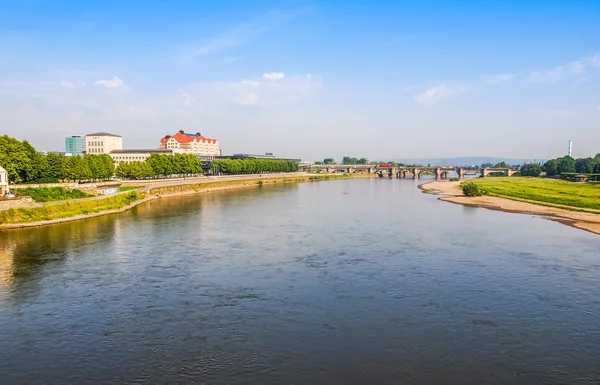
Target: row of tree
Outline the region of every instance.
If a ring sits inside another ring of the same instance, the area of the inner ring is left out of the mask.
[[[20,183],[50,183],[62,180],[80,181],[85,180],[103,180],[111,178],[114,174],[115,169],[113,159],[108,154],[94,155],[90,154],[83,157],[76,156],[70,157],[52,153],[45,155],[38,152],[26,141],[20,141],[5,135],[0,137],[0,165],[7,170],[9,181]]]
[[[547,176],[556,176],[562,174],[568,173],[591,174],[595,174],[600,173],[600,152],[595,157],[581,158],[575,159],[568,155],[561,158],[553,159],[548,160],[542,167]]]
[[[125,162],[120,162],[116,170],[116,177],[132,179],[143,179],[159,177],[178,176],[183,176],[198,175],[204,172],[201,161],[198,157],[192,154],[184,154],[166,155],[152,154],[145,161]]]
[[[211,167],[213,173],[218,174],[250,174],[263,173],[286,172],[294,172],[298,171],[298,165],[296,162],[283,160],[261,159],[220,159],[216,160],[213,160]]]
[[[563,157],[549,160],[542,165],[534,163],[522,165],[520,169],[520,174],[523,176],[538,176],[543,172],[550,177],[559,176],[562,174],[570,174],[574,173],[583,174],[600,174],[600,153],[593,158],[592,157],[575,159],[568,155]]]
[[[369,163],[367,159],[365,158],[360,158],[360,159],[352,157],[344,156],[342,162],[342,164],[347,165],[366,165]]]

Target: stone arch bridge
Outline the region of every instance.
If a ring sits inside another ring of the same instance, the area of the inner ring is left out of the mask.
[[[416,179],[420,178],[421,173],[426,172],[436,175],[436,179],[445,179],[451,174],[456,174],[459,179],[463,179],[466,175],[479,175],[486,177],[493,173],[501,173],[507,176],[512,176],[519,171],[509,168],[488,168],[477,170],[473,170],[460,167],[407,167],[403,166],[395,167],[391,167],[368,165],[306,165],[299,168],[303,171],[314,171],[319,170],[327,172],[368,173],[370,174],[375,173],[382,177],[387,176],[391,178],[395,177],[400,179],[408,177],[409,175]]]

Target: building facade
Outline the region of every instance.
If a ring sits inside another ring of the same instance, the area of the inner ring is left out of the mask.
[[[76,155],[82,155],[86,153],[86,136],[71,136],[65,138],[65,152],[75,156]]]
[[[87,134],[85,138],[86,142],[86,154],[109,154],[115,150],[122,150],[122,136],[108,133],[103,133],[99,133]]]
[[[161,137],[159,149],[167,150],[171,150],[175,153],[180,153],[193,154],[198,156],[202,159],[207,160],[211,159],[222,154],[217,139],[206,138],[199,133],[193,134],[188,134],[183,131],[179,131],[173,135],[168,135],[162,138]]]
[[[133,162],[138,161],[142,162],[146,160],[151,154],[168,155],[173,155],[173,150],[151,149],[123,149],[119,150],[114,150],[110,152],[110,156],[113,160],[116,167],[122,162]]]
[[[9,193],[8,173],[5,169],[0,166],[0,197],[4,197],[5,195]]]

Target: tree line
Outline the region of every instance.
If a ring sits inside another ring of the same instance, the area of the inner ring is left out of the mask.
[[[194,176],[204,173],[201,161],[196,155],[190,154],[176,154],[172,155],[152,154],[144,161],[124,162],[120,162],[116,169],[116,177],[132,179],[144,179],[160,177],[179,176]]]
[[[223,159],[213,160],[211,166],[212,172],[216,174],[249,174],[264,173],[287,172],[294,172],[298,171],[298,163],[291,161],[267,159],[250,159]]]
[[[542,165],[534,163],[528,164],[524,164],[520,169],[521,176],[539,176],[543,172],[549,177],[554,177],[566,174],[600,174],[600,152],[594,157],[580,158],[576,159],[568,155],[558,158],[548,160]]]
[[[0,166],[4,167],[7,171],[9,181],[17,183],[52,183],[65,180],[72,181],[105,180],[113,177],[115,168],[113,160],[108,154],[94,155],[90,154],[83,157],[76,156],[68,157],[54,153],[42,154],[37,151],[26,141],[20,141],[5,135],[0,137]]]

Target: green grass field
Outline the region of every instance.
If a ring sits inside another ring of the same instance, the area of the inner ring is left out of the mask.
[[[141,188],[141,186],[121,186],[120,188],[119,186],[119,191],[122,192],[134,190]]]
[[[495,177],[493,178],[481,178],[473,179],[474,182],[489,195],[537,201],[554,205],[560,205],[569,206],[574,208],[595,209],[600,210],[600,184],[596,184],[576,183],[550,179],[519,177]]]

